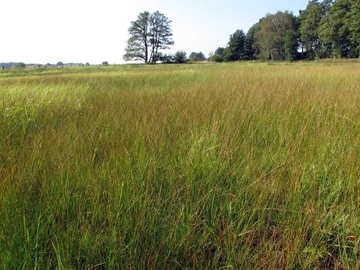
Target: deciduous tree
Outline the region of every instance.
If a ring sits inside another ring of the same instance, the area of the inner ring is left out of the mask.
[[[187,53],[184,51],[177,51],[174,56],[174,62],[177,63],[186,63],[187,61]]]
[[[357,57],[360,57],[360,1],[358,0],[350,0],[351,5],[350,20],[349,31],[350,29],[350,38],[353,44],[357,51]]]
[[[189,59],[192,63],[193,62],[205,61],[206,59],[205,55],[201,52],[193,52],[189,55]]]
[[[304,11],[301,11],[300,18],[300,38],[304,45],[308,59],[314,59],[315,57],[319,57],[319,51],[322,45],[320,41],[318,31],[320,23],[324,15],[324,10],[323,5],[316,0],[311,0]]]
[[[215,53],[215,54],[212,55],[209,59],[209,60],[213,62],[217,62],[219,63],[223,62],[223,57],[220,55]]]
[[[287,11],[283,12],[279,11],[275,14],[269,14],[261,20],[260,25],[260,30],[255,33],[255,38],[256,42],[261,50],[260,55],[263,60],[286,60],[285,41],[285,37],[289,31],[297,32],[296,25],[296,17],[291,13]]]
[[[232,61],[245,60],[244,52],[245,38],[245,33],[241,30],[236,30],[230,37],[228,44],[228,45],[225,49],[224,53],[223,53],[225,62],[226,61]]]
[[[252,26],[248,31],[246,35],[244,49],[244,53],[248,61],[249,60],[250,60],[258,58],[260,54],[260,49],[258,44],[257,44],[255,39],[256,33],[257,32],[260,30],[260,26],[261,20],[260,21]]]
[[[351,9],[351,5],[349,0],[338,0],[333,3],[328,12],[328,16],[324,17],[319,28],[319,35],[322,40],[326,43],[331,43],[333,49],[332,56],[337,57],[348,57],[349,53],[351,49],[350,36],[350,22],[349,18]]]
[[[225,48],[221,47],[219,47],[215,50],[214,54],[217,54],[221,56],[224,54]]]
[[[139,60],[145,63],[155,63],[160,60],[161,55],[160,50],[169,49],[169,46],[174,44],[172,37],[171,21],[163,14],[157,11],[151,14],[146,11],[139,14],[136,21],[132,21],[128,30],[130,37],[127,42],[124,58],[125,61],[135,60]]]

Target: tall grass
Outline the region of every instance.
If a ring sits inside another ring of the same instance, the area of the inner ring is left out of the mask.
[[[300,64],[282,65],[240,64],[165,66],[131,66],[22,73],[18,74],[8,73],[0,77],[0,265],[2,269],[216,269],[224,268],[243,269],[360,269],[360,117],[360,67],[358,63],[330,64]]]

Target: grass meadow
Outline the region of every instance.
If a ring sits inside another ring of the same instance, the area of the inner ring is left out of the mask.
[[[2,71],[0,75],[0,269],[360,269],[360,63],[324,63],[262,63],[163,65],[148,66],[136,65],[46,70]]]

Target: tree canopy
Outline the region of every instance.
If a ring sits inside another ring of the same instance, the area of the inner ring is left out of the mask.
[[[189,56],[189,58],[190,62],[194,62],[205,61],[206,59],[205,55],[201,52],[192,52]]]
[[[187,53],[184,51],[177,51],[174,56],[174,62],[177,63],[186,63],[187,61]]]
[[[287,50],[292,51],[293,46],[297,45],[296,36],[294,39],[293,35],[296,35],[296,30],[295,25],[296,17],[291,13],[287,11],[283,12],[279,11],[275,14],[269,14],[261,20],[259,30],[255,34],[255,42],[260,49],[259,58],[266,60],[285,60],[287,57]]]
[[[127,42],[124,58],[125,61],[138,60],[142,61],[145,63],[156,63],[162,56],[160,50],[169,49],[169,46],[174,44],[172,37],[171,21],[163,14],[157,11],[152,14],[146,11],[140,13],[136,21],[132,21],[128,30],[130,37]]]
[[[227,61],[232,61],[245,60],[244,50],[245,40],[246,36],[243,30],[236,30],[230,37],[230,39],[227,46],[224,51],[224,60]]]
[[[231,34],[226,47],[218,47],[209,59],[218,62],[226,61],[259,60],[293,61],[299,59],[340,58],[355,58],[360,56],[360,0],[309,0],[305,9],[296,14],[289,11],[279,11],[273,14],[268,14],[262,18],[249,29],[247,33],[240,29]],[[155,63],[159,61],[165,63],[184,63],[188,60],[184,51],[179,51],[174,55],[161,52],[175,43],[172,38],[171,21],[164,15],[157,11],[153,13],[145,11],[138,15],[137,20],[132,21],[128,30],[130,37],[127,42],[125,58],[126,61],[142,61],[146,63]],[[207,57],[201,52],[192,52],[189,56],[190,62],[205,61]]]
[[[355,58],[360,56],[360,0],[310,0],[305,10],[300,10],[298,16],[288,11],[279,11],[274,14],[268,14],[251,27],[246,34],[241,30],[237,30],[231,35],[226,48],[215,52],[217,60],[232,61],[257,59],[264,60],[286,60],[327,58],[331,57],[342,58]]]

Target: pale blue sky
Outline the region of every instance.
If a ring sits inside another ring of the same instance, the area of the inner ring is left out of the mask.
[[[123,63],[122,57],[128,36],[127,31],[131,21],[136,19],[138,14],[146,10],[150,12],[159,11],[164,14],[171,20],[175,44],[169,52],[184,50],[189,54],[193,51],[201,51],[206,55],[220,47],[225,47],[231,34],[240,28],[246,33],[251,26],[268,13],[289,10],[298,16],[299,9],[305,9],[309,0],[258,0],[254,1],[234,0],[113,0],[2,0],[0,4],[1,22],[0,62],[14,62],[37,63],[77,62],[94,64],[98,64],[104,61],[111,63]]]

